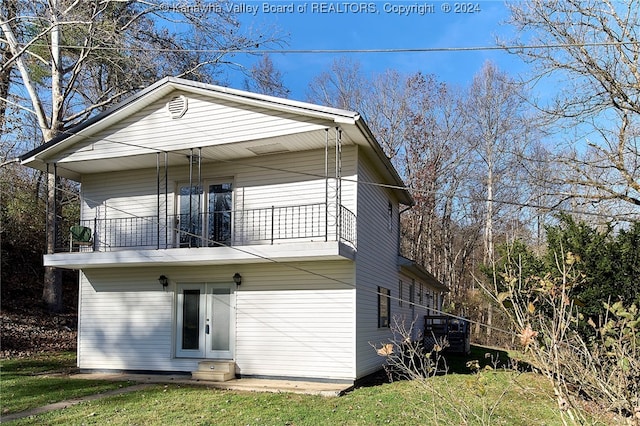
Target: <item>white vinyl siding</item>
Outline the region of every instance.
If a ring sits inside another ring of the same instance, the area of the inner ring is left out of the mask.
[[[90,270],[80,275],[80,293],[78,339],[78,366],[85,369],[146,370],[173,371],[189,370],[189,366],[171,363],[173,327],[172,316],[173,293],[164,292],[157,279],[160,273],[156,271],[120,269],[115,271],[109,270]]]
[[[236,334],[235,360],[239,372],[244,375],[299,377],[341,380],[355,379],[354,354],[354,318],[355,292],[353,288],[353,263],[349,261],[301,262],[292,266],[272,264],[249,264],[212,267],[170,268],[117,268],[87,271],[81,274],[78,359],[79,367],[85,369],[192,371],[196,369],[198,360],[175,357],[175,283],[230,283],[235,272],[242,273],[242,283],[235,292],[236,300],[235,312]],[[164,292],[157,279],[162,273],[170,279],[170,287]]]
[[[418,291],[421,285],[411,277],[401,275],[401,280],[403,281],[405,289],[405,303],[394,312],[392,321],[401,325],[403,330],[411,330],[411,338],[415,340],[421,338],[424,327],[424,317],[427,313],[426,307],[419,302],[414,302],[419,299],[418,296]],[[414,292],[413,302],[409,302],[411,288]]]
[[[238,294],[238,327],[236,356],[239,367],[244,375],[256,375],[354,380],[353,357],[353,318],[354,292],[351,288],[340,290],[319,290],[307,291],[293,290],[242,292]]]
[[[379,186],[360,184],[358,188],[358,247],[356,272],[357,290],[357,355],[358,377],[371,373],[379,369],[384,361],[370,345],[387,342],[392,336],[389,328],[378,328],[378,299],[377,290],[378,286],[390,289],[392,297],[397,297],[399,284],[397,268],[398,242],[398,213],[397,202],[389,191]],[[359,156],[358,179],[365,182],[376,182],[378,177],[371,167],[366,157]],[[389,219],[389,211],[388,206],[390,201],[395,206],[393,210],[394,217],[391,223],[391,230],[388,229]],[[397,309],[397,303],[391,303],[391,326]]]
[[[213,101],[202,95],[184,94],[188,99],[188,110],[181,119],[172,119],[166,109],[166,104],[172,97],[180,95],[179,91],[171,95],[153,103],[108,129],[97,134],[61,154],[65,161],[80,161],[99,158],[113,158],[152,153],[159,151],[173,151],[193,148],[226,144],[243,141],[276,137],[326,128],[320,121],[285,112],[279,112],[263,108],[245,106],[234,102],[217,99]]]

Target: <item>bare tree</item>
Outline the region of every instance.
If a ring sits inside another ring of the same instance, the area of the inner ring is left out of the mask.
[[[11,74],[12,66],[6,67],[3,66],[0,72],[0,99],[5,100],[9,98],[9,94],[11,82]],[[1,6],[3,15],[6,15],[8,20],[12,22],[15,20],[17,12],[17,5],[16,0],[3,0]],[[2,64],[10,62],[12,55],[8,44],[0,40],[0,54],[2,58]],[[7,102],[3,100],[0,104],[0,135],[4,134],[7,108]]]
[[[65,133],[69,128],[143,86],[165,75],[181,76],[207,81],[213,80],[220,65],[232,63],[228,58],[236,51],[271,43],[276,40],[270,36],[245,34],[224,0],[214,10],[199,2],[183,7],[169,7],[144,1],[92,0],[82,1],[64,0],[4,1],[0,16],[1,42],[7,52],[0,73],[16,73],[16,87],[28,94],[23,102],[16,104],[21,110],[36,117],[43,141],[49,141]],[[46,268],[43,297],[48,307],[54,311],[62,309],[62,293],[60,277],[54,268]],[[55,208],[49,208],[47,254],[55,250]],[[55,206],[56,175],[50,173],[48,179],[49,205]],[[15,6],[17,13],[11,14],[11,6]],[[5,96],[0,101],[8,103]]]
[[[625,205],[637,214],[640,203],[640,153],[639,149],[640,101],[639,89],[640,85],[640,3],[636,0],[561,0],[529,0],[510,4],[512,22],[522,37],[514,43],[523,47],[512,50],[535,67],[534,81],[557,83],[558,93],[552,103],[539,106],[557,126],[560,137],[567,140],[569,146],[563,150],[561,159],[565,172],[559,176],[573,190],[560,194],[567,198],[603,203],[614,201],[618,209]]]
[[[457,88],[440,81],[436,76],[418,73],[406,77],[394,71],[365,76],[358,63],[342,60],[335,62],[330,70],[322,73],[312,83],[311,100],[333,106],[354,109],[362,113],[413,194],[415,205],[402,214],[401,252],[425,266],[441,281],[451,287],[451,301],[463,302],[474,286],[473,271],[485,260],[493,256],[494,233],[502,235],[510,228],[525,228],[519,205],[526,204],[536,192],[522,179],[524,170],[533,170],[525,151],[533,137],[528,123],[531,119],[523,93],[514,80],[489,63],[479,72],[471,88]],[[473,315],[485,315],[479,309]]]
[[[328,71],[321,72],[318,76],[313,79],[309,85],[309,90],[307,97],[309,101],[337,108],[348,109],[360,112],[363,112],[364,99],[369,93],[367,84],[359,63],[344,57],[335,60]]]
[[[394,70],[387,70],[382,73],[372,76],[369,82],[369,95],[364,98],[361,112],[365,115],[367,122],[375,133],[387,156],[393,160],[401,154],[407,142],[406,137],[406,128],[410,97],[409,88],[406,83],[407,77]]]
[[[439,81],[433,76],[428,76],[418,73],[408,79],[406,92],[408,106],[405,116],[405,143],[403,153],[398,162],[410,188],[414,191],[416,205],[404,215],[404,250],[414,259],[425,265],[442,281],[448,285],[456,287],[460,284],[469,254],[477,238],[470,238],[463,241],[457,238],[464,225],[470,225],[467,195],[467,184],[471,164],[468,147],[464,144],[467,131],[467,116],[463,112],[463,92]]]
[[[388,157],[393,159],[403,150],[408,100],[410,96],[406,92],[406,77],[393,70],[367,75],[362,71],[360,63],[341,56],[334,61],[329,70],[321,73],[311,81],[307,97],[309,101],[333,107],[354,110],[363,115]]]
[[[526,194],[526,182],[523,178],[521,165],[527,148],[528,135],[527,105],[520,85],[490,62],[486,62],[475,76],[466,98],[464,112],[469,123],[467,137],[469,149],[473,156],[473,165],[478,198],[484,201],[483,236],[483,264],[493,264],[495,256],[494,251],[496,236],[511,231],[507,228],[519,222],[520,206],[525,204],[520,197]],[[493,317],[493,307],[487,300],[476,313],[484,317],[482,322],[488,324],[486,332],[489,338]],[[497,224],[502,224],[502,229],[496,229]],[[476,335],[481,330],[476,329]]]
[[[508,205],[503,201],[513,201],[516,206],[518,199],[519,187],[522,183],[519,177],[520,165],[526,146],[528,132],[525,97],[521,91],[521,86],[491,63],[487,62],[474,78],[467,97],[465,112],[468,116],[469,124],[468,142],[476,157],[479,182],[484,191],[485,211],[483,244],[484,248],[484,263],[491,263],[494,258],[494,225],[500,209],[504,209]]]
[[[264,54],[258,62],[249,69],[250,77],[245,78],[245,89],[254,92],[269,95],[283,97],[287,97],[290,92],[284,84],[282,74],[274,65],[269,55]]]

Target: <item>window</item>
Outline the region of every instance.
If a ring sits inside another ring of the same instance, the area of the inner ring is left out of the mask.
[[[423,283],[421,282],[419,283],[419,287],[418,300],[420,305],[424,304],[423,303],[423,292],[424,294]]]
[[[413,279],[412,282],[409,287],[409,300],[410,306],[414,306],[415,300],[415,282]]]
[[[430,308],[430,313],[437,313],[436,311],[438,308],[437,293],[434,291],[429,290],[427,294],[428,302],[428,308]]]
[[[403,305],[403,281],[401,280],[399,280],[399,294],[398,303],[401,308]]]
[[[388,205],[388,229],[391,230],[392,230],[393,222],[393,206],[391,202],[389,202]]]
[[[378,328],[388,328],[390,325],[390,290],[382,287],[378,287]]]

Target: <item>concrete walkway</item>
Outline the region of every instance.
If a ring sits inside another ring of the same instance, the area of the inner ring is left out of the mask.
[[[318,395],[329,397],[339,396],[350,390],[352,386],[348,384],[313,382],[289,380],[280,380],[249,378],[234,379],[229,381],[223,382],[200,381],[191,379],[190,375],[133,374],[121,373],[81,373],[68,376],[72,379],[81,379],[132,382],[137,384],[110,391],[55,403],[29,410],[0,416],[0,423],[62,409],[88,401],[92,401],[107,397],[144,389],[154,384],[169,384],[174,383],[186,385],[195,385],[218,389],[253,392],[279,392]]]
[[[134,374],[122,373],[81,373],[70,376],[74,378],[95,380],[126,381],[140,383],[176,383],[188,385],[196,385],[219,389],[256,392],[284,392],[332,397],[339,396],[350,390],[353,385],[344,383],[330,383],[307,381],[248,378],[235,379],[223,382],[204,381],[191,379],[191,375]]]

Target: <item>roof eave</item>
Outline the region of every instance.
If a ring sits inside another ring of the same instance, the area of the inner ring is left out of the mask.
[[[32,150],[25,153],[19,157],[22,164],[31,166],[28,163],[35,160],[38,155],[49,150],[63,141],[73,137],[95,124],[112,115],[116,112],[133,103],[137,100],[142,98],[149,93],[154,91],[159,87],[170,82],[170,76],[163,79],[140,91],[135,93],[101,113],[82,122],[73,127]]]
[[[370,146],[379,160],[384,166],[386,171],[391,179],[393,188],[399,196],[399,202],[404,205],[411,206],[415,204],[414,200],[404,183],[389,159],[384,152],[366,123],[359,116],[355,123],[360,131],[364,134]]]
[[[425,268],[420,265],[416,262],[410,259],[403,256],[398,256],[398,266],[400,270],[410,273],[421,278],[439,290],[444,292],[448,292],[450,291],[449,287],[442,283],[432,274]]]

